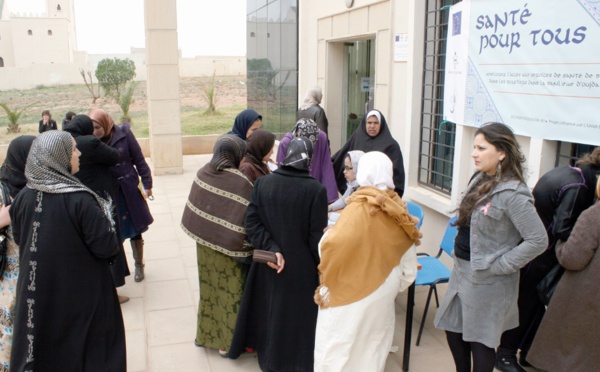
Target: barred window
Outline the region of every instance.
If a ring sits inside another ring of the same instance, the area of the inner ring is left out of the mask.
[[[584,155],[593,151],[597,146],[592,145],[564,142],[558,142],[557,144],[558,148],[555,166],[573,165],[574,166],[577,160]]]
[[[420,131],[419,170],[418,180],[421,185],[449,195],[451,191],[453,168],[455,137],[455,124],[443,120],[443,99],[447,27],[450,6],[459,2],[459,0],[426,0],[424,60],[423,73],[423,87],[421,121]]]

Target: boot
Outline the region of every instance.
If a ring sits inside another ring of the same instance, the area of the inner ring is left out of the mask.
[[[141,282],[144,278],[144,272],[143,251],[143,247],[144,243],[143,238],[139,240],[132,240],[130,241],[132,249],[135,262],[135,271],[134,278],[135,282]]]
[[[496,354],[496,359],[495,368],[500,371],[505,372],[528,372],[521,367],[517,361],[516,353],[505,349],[499,348]]]

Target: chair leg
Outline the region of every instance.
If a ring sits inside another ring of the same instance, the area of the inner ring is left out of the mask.
[[[437,288],[435,284],[433,284],[432,287],[434,291],[436,303],[437,308],[439,308],[439,302],[438,297]]]
[[[430,286],[426,303],[420,327],[419,332],[416,343],[416,346],[419,346],[422,334],[426,320],[428,309],[430,303],[432,292],[435,288],[435,286]]]

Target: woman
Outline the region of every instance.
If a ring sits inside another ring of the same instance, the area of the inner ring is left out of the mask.
[[[417,268],[416,250],[412,246],[420,243],[421,234],[416,226],[416,222],[407,211],[406,205],[394,190],[392,161],[382,152],[369,152],[361,158],[357,178],[360,186],[349,199],[349,203],[334,226],[326,234],[320,242],[321,261],[319,268],[321,283],[315,294],[315,302],[319,305],[315,349],[315,371],[383,371],[393,338],[395,321],[395,299],[398,292],[407,289],[416,278]]]
[[[216,141],[211,161],[199,170],[192,186],[182,219],[182,229],[197,242],[197,254],[201,296],[198,311],[198,322],[195,345],[219,350],[220,355],[226,357],[232,339],[238,311],[249,266],[239,261],[249,257],[252,252],[247,242],[244,220],[252,189],[252,183],[237,169],[246,150],[246,143],[235,135],[223,135]]]
[[[454,267],[445,296],[436,314],[435,326],[445,330],[447,338],[458,372],[471,371],[471,356],[473,360],[473,371],[493,371],[495,362],[495,348],[499,345],[502,332],[518,326],[518,313],[517,300],[520,268],[544,251],[547,245],[547,236],[544,226],[535,210],[531,193],[524,181],[523,163],[524,159],[512,130],[504,124],[489,123],[476,130],[472,155],[477,170],[464,194],[458,210],[458,233],[455,240]]]
[[[299,119],[290,133],[289,131],[280,142],[277,155],[277,162],[281,163],[286,156],[287,151],[290,141],[294,138],[305,137],[312,141],[314,148],[314,153],[310,163],[309,174],[326,187],[328,203],[332,203],[339,198],[331,160],[330,152],[326,133],[320,130],[314,120],[310,119]]]
[[[313,142],[305,138],[295,138],[291,142],[280,168],[256,181],[246,218],[246,231],[255,248],[275,252],[277,263],[264,264],[256,262],[252,264],[246,284],[230,353],[231,358],[237,358],[246,347],[254,347],[257,351],[260,368],[265,371],[313,371],[313,361],[317,307],[313,300],[313,293],[318,284],[317,268],[319,261],[317,246],[327,222],[327,204],[325,188],[308,174]]]
[[[247,148],[246,153],[241,161],[239,169],[253,184],[258,178],[268,174],[271,172],[266,163],[270,158],[273,153],[273,148],[275,140],[275,135],[267,131],[259,129],[255,131],[247,141]]]
[[[321,88],[318,85],[308,90],[302,104],[296,114],[296,120],[303,119],[311,119],[315,121],[319,128],[328,136],[328,121],[324,109],[320,105],[323,96]]]
[[[383,152],[390,158],[393,163],[393,178],[395,186],[395,190],[402,198],[405,185],[405,174],[401,149],[397,141],[393,138],[389,129],[385,118],[381,112],[377,110],[371,110],[363,119],[360,125],[341,149],[332,157],[334,173],[339,191],[343,194],[346,190],[346,181],[343,173],[346,154],[352,150],[360,150],[364,152],[377,151]]]
[[[100,109],[93,109],[88,113],[94,127],[94,135],[110,146],[119,150],[120,159],[118,164],[111,168],[111,173],[118,183],[117,203],[120,219],[120,238],[122,243],[125,239],[130,239],[135,265],[134,281],[139,282],[144,279],[144,263],[143,259],[144,245],[142,233],[148,230],[149,225],[154,221],[145,199],[152,196],[152,181],[151,172],[134,135],[127,125],[115,126],[113,120],[108,113]],[[142,192],[139,187],[140,177],[143,188]]]
[[[57,124],[55,120],[53,120],[51,114],[49,110],[44,110],[42,113],[42,120],[39,121],[38,131],[41,133],[51,130],[57,130]]]
[[[261,128],[262,124],[262,116],[255,111],[250,109],[246,109],[239,113],[235,119],[232,129],[228,134],[232,134],[236,135],[243,140],[250,138],[253,132]]]
[[[567,241],[559,243],[556,248],[557,259],[566,270],[558,284],[527,356],[527,360],[537,368],[546,371],[592,371],[597,369],[600,362],[600,333],[600,293],[597,288],[600,278],[600,257],[599,253],[600,241],[600,201],[581,213]],[[596,186],[596,195],[600,198],[600,179]]]
[[[364,154],[364,152],[359,150],[354,150],[348,152],[346,157],[344,161],[344,175],[347,181],[347,187],[345,193],[338,200],[329,205],[328,211],[336,211],[342,209],[347,205],[346,200],[359,186],[359,185],[356,179],[356,175],[358,170],[358,164],[360,159]]]
[[[14,241],[9,212],[11,201],[27,183],[24,172],[27,157],[32,144],[36,137],[26,135],[17,137],[10,142],[4,163],[0,169],[0,206],[0,229],[7,228],[4,234],[6,238],[6,250],[0,254],[0,372],[8,371],[10,366],[10,357],[13,334],[13,325],[15,316],[16,294],[16,289],[19,272],[19,249]],[[6,194],[8,200],[4,199]]]
[[[60,131],[51,131],[42,134],[34,141],[26,165],[27,186],[18,194],[10,209],[15,242],[19,245],[21,275],[18,279],[16,313],[10,371],[126,371],[125,335],[121,311],[108,266],[108,259],[118,253],[118,242],[110,212],[111,204],[83,185],[73,174],[78,171],[80,154],[71,135]]]
[[[99,195],[115,203],[118,198],[118,187],[110,171],[110,167],[116,165],[119,161],[119,150],[104,143],[98,138],[93,135],[94,130],[92,120],[86,115],[78,115],[73,117],[69,123],[65,125],[64,130],[72,135],[76,142],[77,148],[82,154],[80,157],[80,167],[78,172],[74,175],[86,186]],[[119,244],[119,253],[116,257],[115,261],[110,266],[113,277],[114,283],[117,288],[125,285],[125,277],[130,275],[130,273],[122,244]],[[116,224],[117,236],[120,236],[120,226],[117,208],[113,208],[112,217]],[[129,297],[119,295],[119,302],[122,303],[129,301]]]

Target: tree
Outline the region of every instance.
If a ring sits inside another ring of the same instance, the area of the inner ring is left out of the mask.
[[[126,122],[131,123],[131,118],[129,115],[130,104],[134,102],[133,95],[138,83],[133,81],[128,84],[123,95],[118,103],[122,111],[122,115],[121,122]]]
[[[18,122],[20,118],[26,109],[34,105],[35,103],[26,106],[20,110],[16,109],[15,110],[11,110],[6,103],[0,103],[0,107],[2,107],[6,113],[9,123],[8,122],[7,133],[16,133],[20,132],[19,124]]]
[[[106,97],[107,96],[114,98],[117,103],[121,103],[121,93],[125,91],[127,83],[131,81],[136,76],[135,71],[135,65],[133,61],[129,59],[107,58],[99,62],[95,73],[100,85],[103,89]]]
[[[97,87],[96,92],[94,89],[94,85],[92,73],[90,70],[86,71],[83,69],[79,69],[80,73],[83,78],[86,85],[86,86],[92,95],[93,99],[93,104],[95,104],[97,100],[100,96],[99,89],[101,88]],[[88,83],[88,79],[89,77],[89,81]]]
[[[218,93],[216,81],[216,71],[213,71],[213,75],[211,81],[207,83],[200,83],[200,93],[201,97],[208,105],[208,107],[204,113],[205,115],[209,114],[211,115],[217,113],[216,105],[218,101]]]

